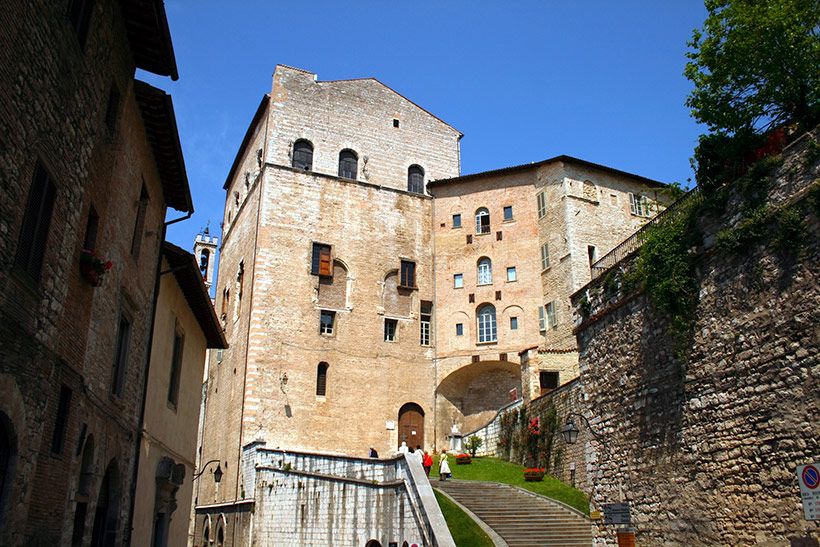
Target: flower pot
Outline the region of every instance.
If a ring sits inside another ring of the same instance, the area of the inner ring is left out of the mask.
[[[527,482],[538,482],[543,481],[545,474],[545,470],[538,469],[534,468],[524,470],[524,480]]]
[[[86,264],[80,263],[80,272],[83,279],[89,284],[94,287],[99,287],[102,283],[102,277],[90,264]]]
[[[464,465],[471,464],[471,457],[467,455],[461,455],[456,457],[456,461],[457,465]]]

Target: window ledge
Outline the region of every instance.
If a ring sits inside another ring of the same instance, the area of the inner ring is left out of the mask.
[[[482,342],[476,342],[477,347],[478,346],[497,345],[499,341],[495,340],[494,341]]]
[[[491,286],[494,284],[491,282],[489,283],[481,283],[477,284],[478,287]]]
[[[460,290],[465,288],[462,286],[460,287],[453,287],[454,290]]]
[[[321,396],[317,395],[316,397],[316,401],[319,402],[326,402],[326,396]]]
[[[399,289],[406,290],[418,290],[418,287],[416,286],[411,286],[397,285],[398,290]]]
[[[519,280],[515,279],[513,280],[506,280],[505,283],[515,283]]]
[[[542,269],[541,274],[543,274],[549,272],[551,270],[551,266],[547,266],[549,267]]]
[[[491,235],[491,232],[489,231],[487,232],[477,233],[474,235],[479,236],[484,236]]]
[[[512,219],[506,219],[501,222],[503,223],[511,223],[515,222],[516,219],[514,218],[510,218]]]

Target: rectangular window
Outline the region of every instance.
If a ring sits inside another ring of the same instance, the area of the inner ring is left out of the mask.
[[[406,288],[416,288],[415,262],[406,260],[401,260],[400,281],[400,286]]]
[[[224,358],[224,349],[221,348],[216,350],[216,360],[217,364],[222,363],[222,362]]]
[[[461,214],[453,214],[452,217],[452,228],[461,228]]]
[[[326,397],[327,377],[327,371],[329,366],[326,362],[322,362],[318,364],[317,371],[316,395],[320,397]]]
[[[549,249],[547,242],[541,246],[541,262],[542,270],[545,270],[550,267]]]
[[[460,274],[454,274],[454,288],[463,288],[463,274],[459,273]]]
[[[144,235],[144,227],[146,214],[149,201],[149,197],[144,184],[143,184],[140,195],[137,212],[135,220],[134,230],[132,235],[131,254],[135,258],[139,256],[141,245]]]
[[[455,325],[456,329],[456,336],[462,336],[463,334],[463,325],[462,323],[458,323]]]
[[[516,317],[510,317],[510,329],[513,330],[517,330],[518,328],[518,318]]]
[[[543,395],[551,391],[559,386],[559,372],[541,371],[539,374],[540,394]]]
[[[121,315],[119,321],[115,358],[112,379],[112,393],[118,396],[122,396],[125,381],[130,337],[131,323],[125,316]]]
[[[385,318],[384,325],[384,341],[394,342],[396,339],[397,326],[398,322],[396,319],[391,319]]]
[[[472,236],[473,235],[469,234],[467,235],[466,236],[466,243],[468,244],[472,244]]]
[[[554,301],[547,303],[546,308],[547,324],[549,327],[554,328],[557,326],[556,311],[556,305]]]
[[[420,345],[429,347],[431,339],[432,302],[422,300],[420,310]]]
[[[175,409],[178,402],[180,381],[183,353],[184,339],[183,335],[175,331],[173,344],[168,393],[168,401]]]
[[[629,193],[630,205],[631,214],[643,217],[647,217],[651,216],[649,204],[647,197],[637,194]]]
[[[539,306],[538,308],[539,320],[539,330],[543,332],[546,331],[546,321],[545,310],[543,306]]]
[[[83,245],[83,250],[93,252],[96,246],[96,242],[99,223],[99,218],[93,206],[91,206],[88,213],[87,222]]]
[[[513,210],[512,206],[504,206],[503,209],[503,220],[508,221],[513,220]]]
[[[61,454],[64,446],[69,418],[70,406],[72,394],[72,390],[65,385],[61,385],[60,395],[55,418],[55,424],[52,437],[51,452],[58,455]]]
[[[320,334],[325,335],[332,335],[334,331],[335,315],[335,311],[322,310],[320,313]]]
[[[40,280],[49,229],[53,210],[56,188],[42,165],[38,162],[35,168],[34,174],[23,219],[15,260],[15,264],[36,281]]]
[[[537,203],[538,215],[539,219],[544,217],[546,214],[546,204],[545,195],[543,191],[537,194]]]
[[[595,246],[589,245],[587,247],[588,253],[589,265],[592,266],[592,264],[596,262],[597,258],[597,251]]]
[[[329,245],[314,242],[312,251],[311,274],[321,276],[332,276],[331,257],[331,246]]]
[[[517,280],[517,276],[516,267],[514,266],[512,267],[507,267],[507,281],[509,282],[513,282]]]

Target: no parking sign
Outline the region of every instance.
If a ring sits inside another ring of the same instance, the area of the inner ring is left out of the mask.
[[[804,515],[807,520],[820,520],[820,471],[817,470],[820,468],[820,462],[816,462],[806,465],[798,466],[796,472],[800,489],[804,511]]]

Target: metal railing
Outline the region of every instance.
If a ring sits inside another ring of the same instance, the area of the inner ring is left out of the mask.
[[[638,250],[642,245],[651,226],[674,218],[684,210],[686,206],[693,204],[701,198],[700,188],[696,186],[650,220],[634,233],[601,258],[591,265],[591,276],[593,280]]]

